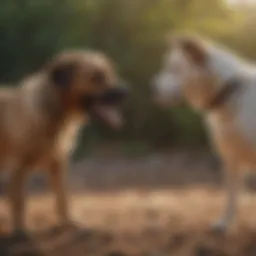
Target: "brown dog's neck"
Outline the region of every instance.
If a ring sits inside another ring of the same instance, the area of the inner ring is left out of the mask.
[[[66,109],[62,102],[61,98],[58,92],[58,88],[55,88],[54,85],[49,82],[46,75],[41,73],[33,75],[24,81],[21,87],[21,93],[22,91],[22,86],[26,87],[24,91],[27,95],[26,96],[30,105],[31,106],[27,106],[31,111],[31,116],[35,121],[40,128],[42,132],[47,134],[47,136],[54,136],[58,134],[67,124],[69,122],[77,119],[74,113],[72,113]],[[34,112],[32,108],[36,109]]]
[[[74,125],[77,126],[82,126],[84,122],[83,117],[77,113],[66,108],[66,106],[63,102],[57,89],[59,89],[48,83],[41,87],[43,88],[41,90],[42,95],[40,104],[41,110],[46,118],[46,125],[47,133],[54,135],[58,135],[58,133],[66,129],[66,127]]]

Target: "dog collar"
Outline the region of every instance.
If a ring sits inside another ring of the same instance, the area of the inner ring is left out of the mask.
[[[238,91],[242,88],[242,81],[241,77],[233,77],[223,84],[222,88],[212,99],[207,105],[208,105],[207,108],[208,110],[212,110],[218,108],[222,106]]]

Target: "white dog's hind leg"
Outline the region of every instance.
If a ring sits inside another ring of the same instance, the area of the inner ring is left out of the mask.
[[[225,176],[226,196],[227,196],[226,200],[226,204],[225,208],[224,213],[220,219],[213,224],[212,228],[217,231],[225,231],[232,223],[236,215],[238,203],[238,195],[240,187],[240,177],[239,173],[238,168],[239,167],[234,164],[227,164],[224,171]]]

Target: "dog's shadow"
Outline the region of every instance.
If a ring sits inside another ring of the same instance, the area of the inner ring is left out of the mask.
[[[86,254],[86,252],[91,252],[96,253],[100,251],[112,241],[112,235],[101,231],[88,229],[77,228],[70,230],[71,229],[66,230],[61,228],[53,228],[42,232],[32,233],[23,233],[12,235],[0,235],[0,256],[45,256],[52,255],[56,256],[61,255],[81,255],[81,256]]]
[[[21,234],[5,235],[1,235],[0,238],[0,255],[6,256],[17,255],[32,255],[37,256],[42,255],[38,249],[36,248],[36,244],[34,240],[30,235],[26,234],[22,234],[20,233]]]

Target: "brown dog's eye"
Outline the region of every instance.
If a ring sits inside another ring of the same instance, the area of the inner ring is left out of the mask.
[[[91,78],[91,82],[95,84],[100,84],[98,85],[103,84],[104,84],[106,79],[105,76],[104,72],[100,71],[95,71],[97,72],[94,72]]]

